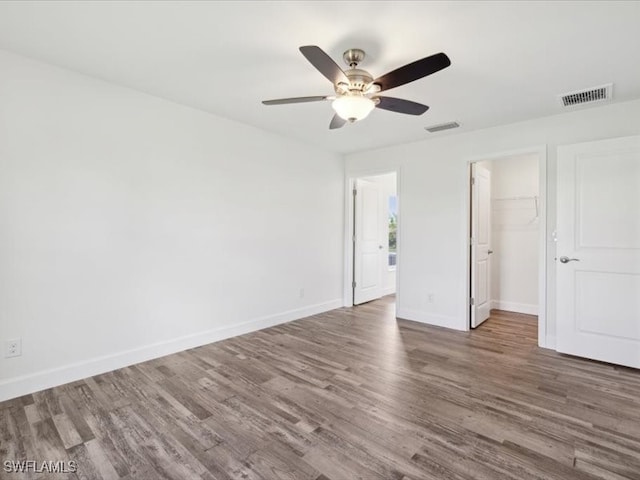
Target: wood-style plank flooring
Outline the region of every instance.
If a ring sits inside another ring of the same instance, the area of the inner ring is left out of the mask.
[[[341,309],[104,374],[0,404],[0,477],[8,478],[323,480],[600,479],[640,479],[640,371],[565,356],[536,347],[536,317],[497,312],[475,332],[458,332],[395,319],[393,297],[349,309]],[[65,475],[13,474],[3,470],[5,460],[75,460],[79,472]]]

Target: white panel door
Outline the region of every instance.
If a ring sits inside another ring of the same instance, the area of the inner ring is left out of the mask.
[[[376,183],[358,179],[356,182],[355,211],[354,268],[354,305],[356,305],[382,297],[381,280],[381,263],[383,248],[380,241],[379,210],[379,187]]]
[[[472,202],[471,209],[472,213],[471,218],[472,243],[471,248],[471,296],[473,300],[471,308],[471,327],[475,328],[490,317],[491,299],[490,288],[491,284],[490,259],[491,225],[490,215],[491,211],[491,174],[489,170],[474,163],[472,167],[472,187],[471,194]]]
[[[557,351],[617,364],[640,368],[640,136],[616,139],[559,147],[558,156],[557,291]]]

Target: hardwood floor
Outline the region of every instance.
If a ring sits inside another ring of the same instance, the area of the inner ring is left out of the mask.
[[[497,312],[475,332],[457,332],[394,319],[393,297],[350,309],[341,309],[90,378],[0,404],[0,478],[328,480],[559,479],[640,479],[640,371],[569,357],[536,347],[536,317]],[[7,473],[3,468],[6,460],[76,461],[78,473],[44,475]]]

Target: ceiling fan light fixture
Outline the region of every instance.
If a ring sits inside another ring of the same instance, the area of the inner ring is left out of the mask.
[[[336,98],[332,103],[332,107],[340,117],[352,123],[363,119],[368,116],[371,111],[375,108],[376,103],[370,98],[360,95],[344,95]]]

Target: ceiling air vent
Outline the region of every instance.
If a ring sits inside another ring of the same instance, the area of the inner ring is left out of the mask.
[[[560,101],[564,107],[574,106],[589,103],[608,101],[611,99],[612,89],[612,84],[608,84],[601,86],[592,88],[568,93],[560,95],[559,96]]]
[[[425,127],[426,130],[431,133],[434,133],[442,131],[456,128],[460,127],[460,124],[454,121],[455,122],[443,123],[445,124],[434,125],[429,127]]]

